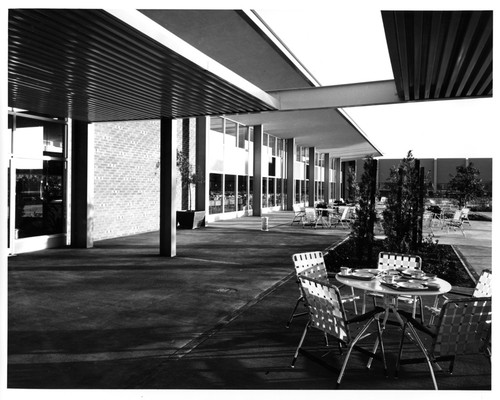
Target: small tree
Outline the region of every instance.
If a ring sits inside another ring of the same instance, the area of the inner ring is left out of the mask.
[[[423,209],[423,199],[425,187],[423,173],[420,169],[418,160],[414,158],[410,150],[406,156],[397,167],[391,168],[389,180],[390,191],[387,200],[387,207],[384,211],[383,215],[384,219],[383,225],[387,240],[389,250],[402,253],[410,252],[415,250],[419,247],[421,240],[421,229],[417,229],[421,224]]]
[[[368,261],[371,261],[373,254],[372,250],[374,237],[373,233],[376,216],[375,207],[376,191],[376,184],[377,162],[371,156],[367,156],[364,163],[364,171],[361,177],[361,181],[357,188],[357,199],[358,203],[357,212],[357,217],[352,226],[351,235],[355,238],[357,255],[359,259],[365,258],[365,253]]]
[[[451,179],[449,182],[448,188],[450,196],[456,198],[459,202],[459,207],[465,206],[470,201],[479,197],[484,196],[485,192],[484,183],[483,185],[482,180],[479,176],[481,171],[474,167],[472,162],[467,165],[467,167],[461,166],[456,167],[456,175],[454,176],[450,175]]]
[[[199,168],[194,165],[190,163],[188,154],[184,152],[178,150],[176,163],[178,168],[181,180],[181,184],[183,188],[187,190],[188,196],[188,209],[192,211],[192,189],[193,185],[204,183],[204,177]]]

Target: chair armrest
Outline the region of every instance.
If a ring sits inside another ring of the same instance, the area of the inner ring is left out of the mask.
[[[373,309],[366,313],[361,315],[358,315],[346,321],[347,324],[350,324],[364,321],[371,318],[372,317],[376,314],[381,313],[385,313],[385,309],[381,307],[378,306],[373,308]]]
[[[397,312],[401,315],[404,316],[407,321],[407,322],[411,323],[414,327],[428,335],[432,337],[436,337],[436,333],[430,328],[426,326],[425,326],[417,320],[412,317],[412,314],[406,311],[401,310]]]
[[[472,297],[473,293],[475,289],[473,288],[469,288],[457,286],[452,286],[452,289],[447,293],[463,296]]]

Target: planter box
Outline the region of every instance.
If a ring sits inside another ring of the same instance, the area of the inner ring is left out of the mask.
[[[196,211],[182,210],[176,212],[177,224],[177,228],[182,229],[195,229],[200,228],[205,226],[205,211]]]

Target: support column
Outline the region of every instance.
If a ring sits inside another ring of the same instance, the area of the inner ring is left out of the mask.
[[[262,153],[263,133],[263,129],[262,125],[257,125],[253,127],[254,135],[254,143],[253,166],[254,169],[253,174],[253,216],[262,216]]]
[[[208,150],[207,145],[207,141],[210,117],[200,117],[196,119],[196,148],[195,152],[196,158],[196,166],[198,171],[204,178],[204,182],[196,184],[195,205],[195,209],[199,211],[204,211],[207,213],[208,196],[209,192],[207,188],[209,184],[209,176],[207,168],[207,154]]]
[[[308,168],[309,174],[308,172],[309,177],[308,186],[308,195],[309,207],[314,207],[315,201],[315,147],[309,147],[309,164]]]
[[[71,210],[71,246],[79,248],[93,248],[94,208],[94,130],[87,122],[72,120],[72,145]]]
[[[329,153],[325,153],[324,156],[324,181],[323,186],[324,200],[327,204],[330,202],[331,196],[330,173],[330,157]]]
[[[160,255],[172,257],[176,256],[176,182],[177,178],[176,169],[176,156],[177,144],[176,121],[169,118],[161,118],[160,131],[160,228]]]
[[[334,186],[335,190],[334,197],[335,200],[339,200],[341,196],[341,159],[339,158],[335,158],[334,161]]]
[[[294,170],[295,171],[296,150],[296,146],[295,139],[287,139],[286,142],[287,150],[286,155],[287,153],[287,199],[286,210],[293,211],[293,205],[295,202],[296,186]]]

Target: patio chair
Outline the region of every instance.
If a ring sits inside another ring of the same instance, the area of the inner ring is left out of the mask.
[[[400,268],[404,268],[421,270],[422,261],[420,256],[389,252],[380,252],[378,259],[378,269],[382,271],[390,269]],[[413,306],[412,316],[416,318],[417,302],[420,307],[420,317],[422,321],[424,317],[423,304],[420,296],[400,295],[395,298],[397,308],[399,300]],[[371,296],[375,306],[376,304],[376,299],[382,297],[379,293],[369,292],[364,294],[370,296]],[[365,309],[365,301],[363,307],[363,313]]]
[[[351,216],[350,214],[351,212],[350,207],[345,207],[340,215],[341,216],[333,216],[332,219],[333,219],[332,226],[334,223],[335,227],[340,224],[343,228],[349,228],[353,221]]]
[[[464,237],[465,237],[465,233],[463,229],[463,221],[461,217],[463,211],[459,210],[455,210],[453,218],[444,220],[444,226],[445,228],[446,226],[448,234],[450,232],[450,228],[452,228],[455,230],[458,228],[461,232]]]
[[[292,321],[295,317],[308,314],[306,312],[296,313],[299,304],[304,303],[305,305],[305,300],[302,292],[300,288],[299,279],[300,276],[305,276],[327,282],[329,281],[329,277],[324,260],[323,252],[318,251],[313,252],[297,253],[292,256],[297,278],[297,283],[299,286],[299,291],[300,293],[286,326],[289,327]],[[356,295],[353,288],[349,286],[350,292],[342,295],[342,302],[352,302],[355,314],[358,314],[356,300],[360,299],[360,297]]]
[[[302,220],[302,225],[304,229],[305,226],[309,226],[313,228],[316,228],[318,221],[318,216],[315,208],[313,207],[306,207],[304,216]]]
[[[436,296],[433,306],[425,306],[425,308],[429,310],[431,315],[430,318],[429,323],[433,323],[435,317],[439,315],[441,311],[441,303],[451,299],[448,297],[450,294],[457,295],[461,297],[492,297],[492,270],[486,269],[482,271],[474,288],[470,289],[468,288],[454,287],[448,293]]]
[[[294,367],[300,351],[304,343],[305,338],[309,329],[314,328],[322,332],[328,337],[332,337],[337,341],[340,346],[348,347],[348,351],[344,358],[340,372],[337,379],[337,387],[339,386],[343,377],[348,361],[353,349],[360,351],[371,357],[379,358],[373,352],[358,346],[358,342],[374,333],[369,331],[371,324],[376,322],[376,331],[380,344],[385,375],[387,378],[387,368],[383,340],[382,342],[381,325],[377,315],[384,312],[384,308],[378,307],[365,314],[356,316],[351,319],[347,319],[339,289],[335,286],[327,283],[304,276],[299,276],[300,283],[309,312],[309,320],[304,330],[295,353],[291,364],[292,368]]]
[[[441,369],[437,363],[441,361],[450,361],[448,370],[451,375],[456,356],[480,354],[484,352],[485,344],[491,331],[491,298],[485,297],[478,298],[464,298],[446,301],[441,309],[436,325],[424,326],[413,318],[409,313],[400,312],[406,319],[401,337],[398,360],[397,360],[395,376],[398,377],[400,365],[427,362],[435,389],[439,389],[433,369],[433,365]],[[404,339],[408,336],[420,349],[425,357],[402,359]],[[417,330],[430,337],[432,342],[426,347]]]
[[[461,219],[464,224],[466,223],[470,226],[471,225],[470,222],[468,215],[469,215],[470,210],[471,209],[463,207],[461,211]]]
[[[424,228],[429,228],[432,234],[434,233],[433,228],[437,225],[435,224],[439,225],[441,224],[439,216],[440,215],[436,216],[436,214],[431,211],[424,211],[423,216],[423,220],[422,224]]]
[[[303,219],[305,216],[305,207],[300,204],[293,204],[294,217],[291,223],[292,226],[295,223],[301,224],[303,223]]]

